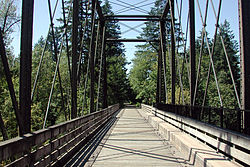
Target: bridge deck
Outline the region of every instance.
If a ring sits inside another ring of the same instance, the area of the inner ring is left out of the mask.
[[[112,129],[110,133],[106,135],[99,145],[99,152],[97,158],[90,158],[86,165],[95,167],[104,166],[123,166],[123,167],[127,166],[131,167],[132,166],[152,166],[156,167],[161,166],[169,166],[173,167],[178,166],[190,166],[186,164],[182,156],[173,145],[167,143],[156,134],[154,130],[143,118],[140,114],[140,109],[130,108],[125,109],[121,110],[117,117],[118,118]]]

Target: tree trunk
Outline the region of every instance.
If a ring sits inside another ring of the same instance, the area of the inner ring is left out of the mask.
[[[2,133],[3,136],[3,140],[8,140],[8,137],[5,125],[4,124],[1,113],[0,114],[0,129]]]

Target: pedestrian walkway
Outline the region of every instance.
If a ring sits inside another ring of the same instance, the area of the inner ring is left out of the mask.
[[[139,166],[148,167],[164,167],[168,166],[170,167],[189,166],[182,157],[181,153],[172,145],[168,143],[162,139],[156,134],[154,130],[140,114],[140,109],[130,108],[132,107],[121,110],[117,116],[117,120],[108,134],[104,138],[99,145],[99,152],[95,153],[95,157],[90,158],[86,165],[88,166],[99,167],[107,166],[108,167],[141,167]]]

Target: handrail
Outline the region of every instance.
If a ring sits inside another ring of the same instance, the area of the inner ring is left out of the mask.
[[[178,115],[174,113],[166,111],[158,110],[157,108],[143,104],[141,106],[144,111],[151,113],[156,116],[176,127],[185,132],[197,138],[205,143],[209,146],[226,155],[230,157],[236,161],[242,164],[250,164],[250,147],[249,149],[250,141],[250,137],[239,133],[228,130],[212,125],[190,118]]]
[[[245,112],[250,112],[250,110],[243,110],[238,108],[234,109],[224,108],[219,108],[204,106],[199,106],[181,105],[167,104],[163,104],[159,103],[156,107],[158,109],[174,113],[183,116],[192,118],[209,124],[215,125],[219,127],[235,131],[242,133],[246,132],[246,128],[250,128],[248,127],[243,127],[244,118],[243,116]]]
[[[50,165],[59,161],[69,152],[73,150],[76,147],[80,145],[85,141],[89,139],[89,136],[110,118],[119,108],[119,103],[102,110],[88,115],[73,119],[57,125],[51,126],[46,129],[39,130],[25,135],[23,136],[14,138],[0,143],[0,160],[2,164],[9,166],[45,166]]]

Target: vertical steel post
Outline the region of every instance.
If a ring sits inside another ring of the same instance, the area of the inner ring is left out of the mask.
[[[67,55],[68,65],[69,75],[70,81],[71,83],[72,78],[71,76],[72,72],[71,74],[70,59],[69,45],[68,42],[69,44],[68,40],[69,41],[67,33],[67,28],[65,31],[66,33],[64,34],[65,38],[66,46]],[[62,0],[62,4],[63,16],[64,27],[65,29],[68,25],[67,24],[65,10],[65,5],[64,0]]]
[[[25,129],[20,129],[20,135],[22,135],[30,132],[31,130],[31,80],[32,58],[32,46],[33,24],[33,14],[34,0],[23,0],[22,3],[22,12],[21,33],[21,41],[20,62],[20,86],[19,90],[20,94],[19,98],[20,106],[20,114],[22,118],[23,128]]]
[[[164,21],[160,21],[160,43],[162,56],[163,64],[163,70],[162,85],[163,83],[162,87],[163,91],[162,89],[162,102],[165,103],[166,103],[166,98],[167,94],[166,96],[167,91],[166,84],[166,22]]]
[[[250,63],[250,9],[250,1],[243,0],[239,0],[239,10],[240,30],[240,42],[241,62],[241,89],[242,105],[242,109],[246,110],[250,110],[250,86],[249,88],[250,82],[250,69],[248,66]],[[243,128],[245,133],[250,134],[250,112],[244,112],[244,117],[243,115],[244,122],[244,126]]]
[[[77,116],[77,68],[78,54],[77,50],[78,40],[78,32],[79,12],[79,0],[73,0],[73,20],[72,37],[72,75],[71,73],[72,81],[71,85],[72,87],[72,98],[71,115],[71,119],[76,118]]]
[[[54,28],[53,17],[51,9],[51,5],[50,0],[48,0],[49,10],[50,19],[51,27],[52,39],[54,47],[54,53],[56,61],[56,65],[57,64],[58,58],[58,50],[56,42]],[[63,90],[61,77],[59,67],[59,65],[57,69],[58,75],[59,83],[62,103],[61,103],[62,105],[61,110],[64,110],[64,99]]]
[[[162,51],[161,42],[157,43],[159,44],[158,51],[158,64],[157,79],[157,92],[156,97],[157,95],[156,102],[157,104],[162,102]],[[161,28],[161,24],[160,26],[161,23],[159,21],[159,25]],[[161,39],[161,36],[160,37]]]
[[[159,88],[160,90],[159,85],[159,81],[160,83],[159,76],[159,70],[160,72],[159,67],[159,60],[160,62],[159,57],[160,57],[159,54],[159,50],[158,53],[158,59],[157,72],[157,78],[156,91],[156,104],[157,106],[159,102],[160,104],[159,93]]]
[[[94,67],[96,65],[96,61],[98,58],[99,48],[98,44],[99,40],[100,36],[99,38],[100,34],[100,25],[101,21],[99,20],[97,25],[96,38],[95,44],[94,59]]]
[[[102,40],[102,44],[101,57],[103,57],[103,83],[102,81],[103,85],[103,95],[102,108],[106,108],[108,107],[107,98],[107,67],[105,50],[106,44],[106,34],[105,36],[106,32],[105,21],[101,21],[101,30]]]
[[[171,22],[171,103],[174,104],[175,104],[175,88],[176,76],[175,59],[175,39],[174,35],[175,37],[174,27],[175,25],[174,24],[175,20],[174,15],[175,14],[174,9],[174,0],[171,0],[171,5],[170,5],[172,21]]]
[[[161,103],[162,101],[162,56],[161,47],[161,43],[159,43],[158,56],[158,64],[157,79],[157,94],[156,103]]]
[[[90,66],[90,113],[94,112],[95,111],[94,108],[94,85],[95,81],[94,66],[94,59],[95,55],[93,54],[95,54],[94,50],[95,42],[94,38],[95,36],[95,17],[96,1],[94,0],[92,0],[91,18],[91,27],[92,25],[91,32],[90,49],[89,48]]]
[[[190,40],[190,69],[191,71],[190,76],[191,74],[190,78],[191,82],[190,80],[190,104],[193,105],[194,98],[195,86],[196,77],[195,62],[196,58],[195,60],[196,55],[195,50],[195,11],[194,0],[189,0],[189,15],[190,13],[189,22]]]

